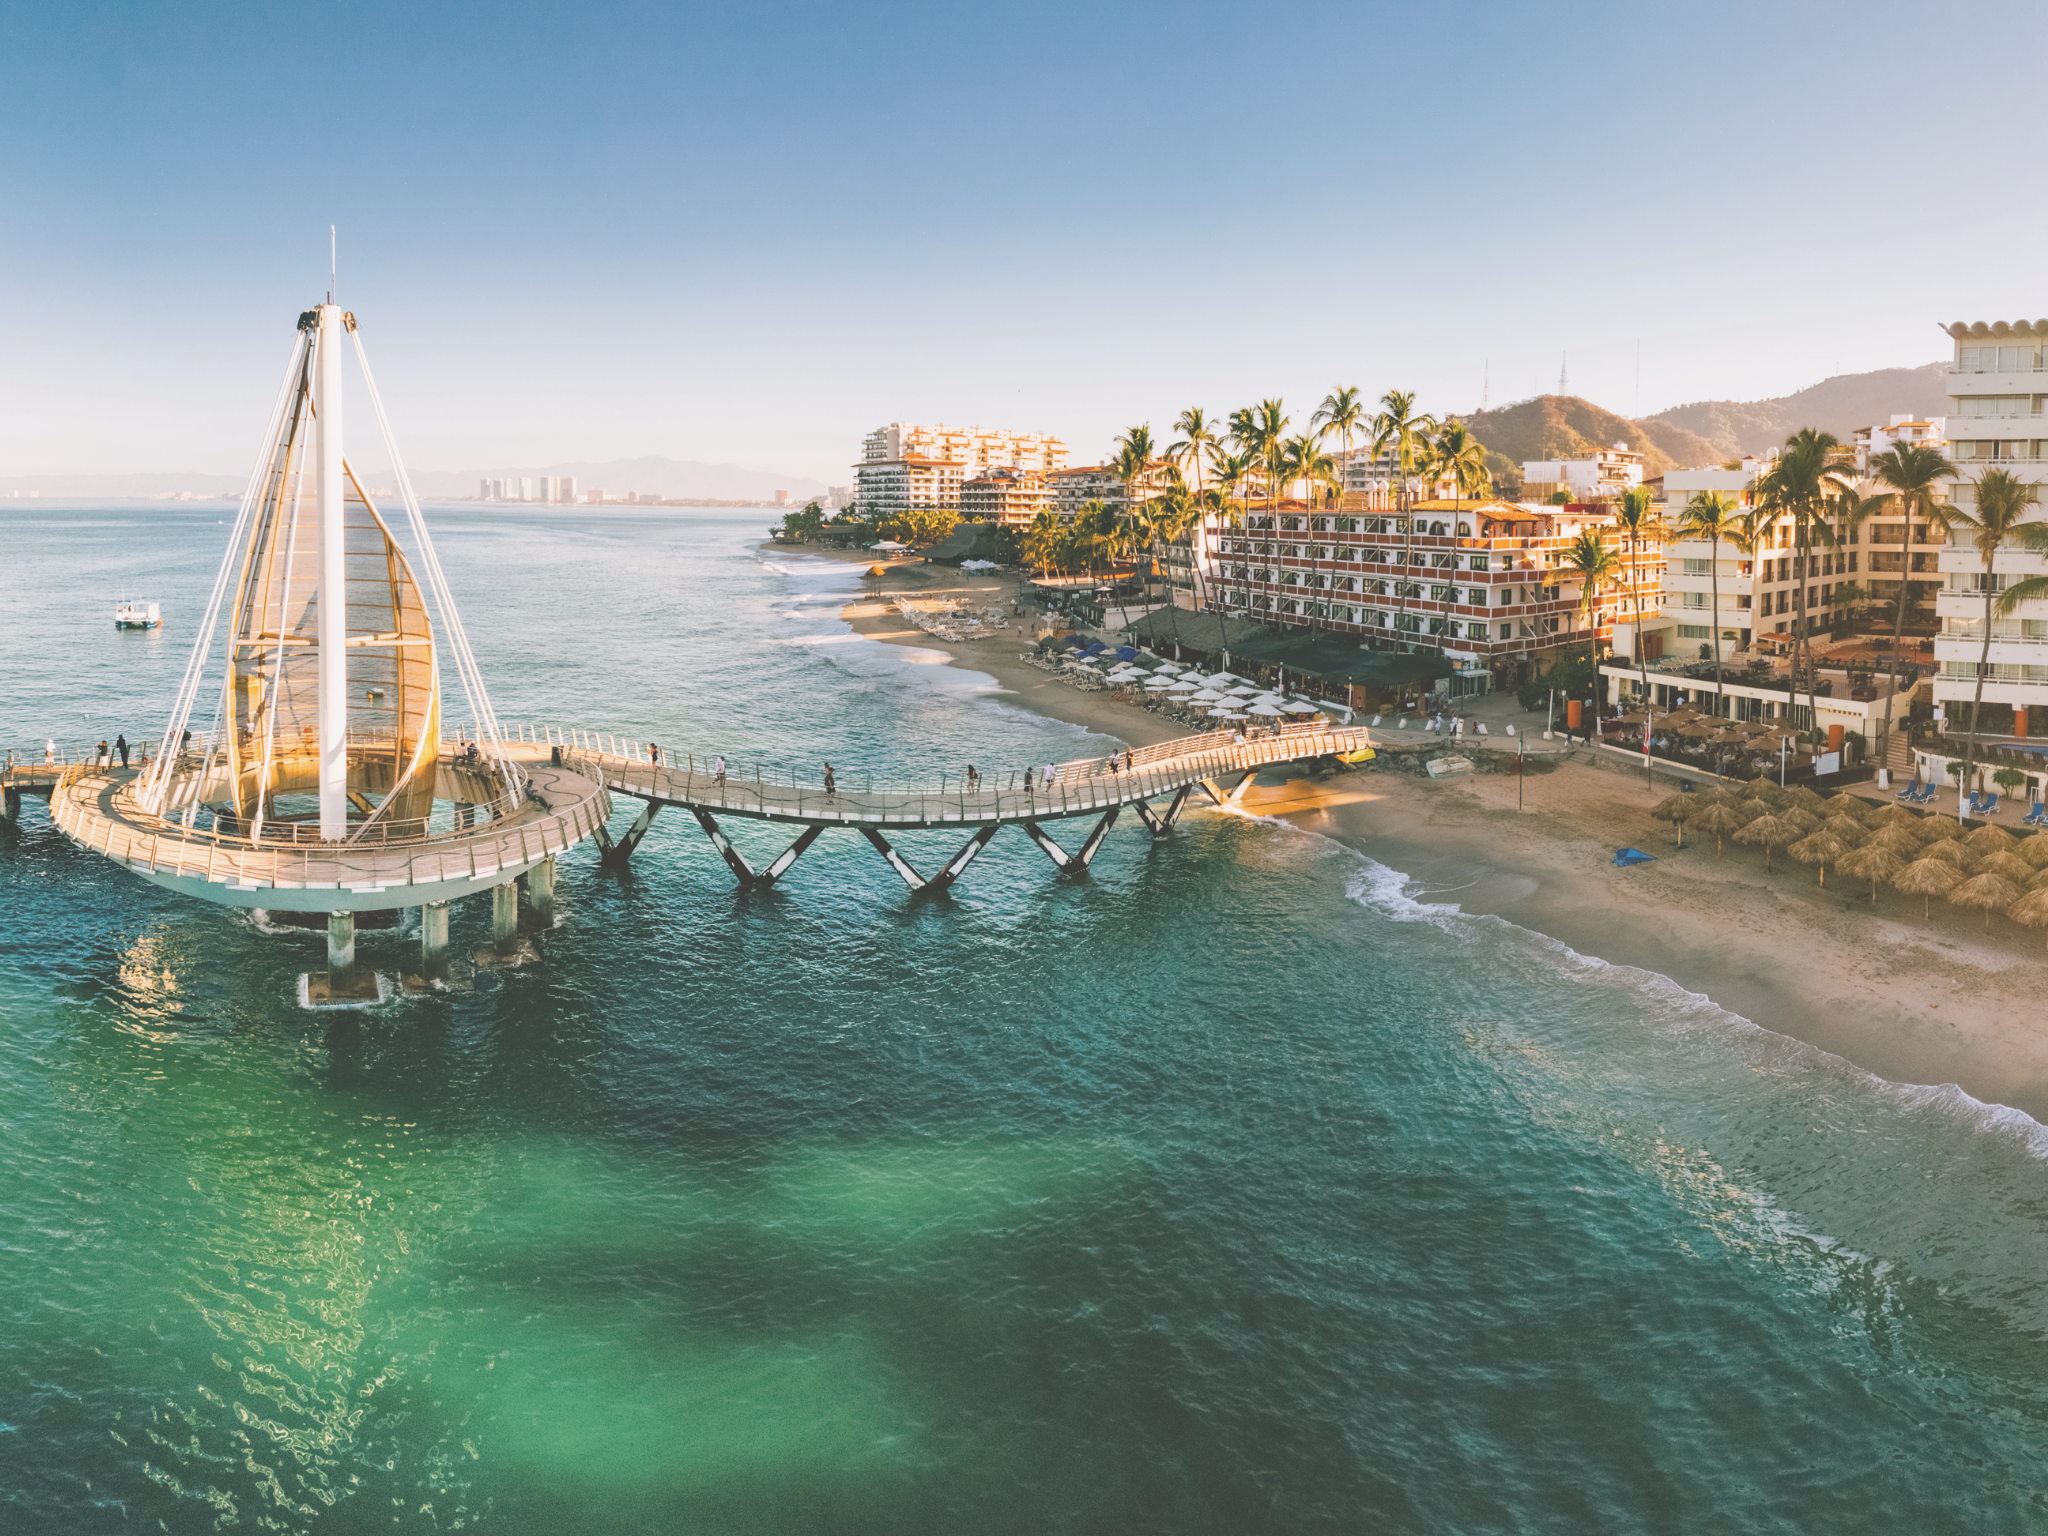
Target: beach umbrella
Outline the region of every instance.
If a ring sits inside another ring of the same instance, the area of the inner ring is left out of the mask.
[[[1880,826],[1890,826],[1901,825],[1917,827],[1923,818],[1905,806],[1894,804],[1883,807],[1871,818],[1872,824]]]
[[[1916,854],[1924,842],[1915,826],[1892,823],[1883,826],[1873,833],[1867,846],[1880,847],[1897,855],[1906,856]]]
[[[1819,884],[1824,887],[1826,866],[1850,851],[1842,842],[1823,831],[1818,831],[1799,841],[1788,846],[1787,852],[1796,859],[1819,867]]]
[[[1859,847],[1872,835],[1871,830],[1849,816],[1837,814],[1823,821],[1820,829],[1852,849]]]
[[[1996,851],[1981,858],[1971,869],[1972,875],[1995,874],[2010,881],[2023,892],[2038,872],[2015,855],[2004,851]]]
[[[2048,836],[2038,833],[2021,840],[2016,851],[2017,856],[2035,868],[2048,867]]]
[[[1945,840],[1959,840],[1966,835],[1965,829],[1956,822],[1943,815],[1923,817],[1920,826],[1923,843],[1932,843]]]
[[[1674,823],[1678,831],[1678,846],[1683,847],[1684,824],[1702,808],[1699,796],[1679,791],[1668,797],[1653,809],[1652,815],[1657,819]]]
[[[1165,691],[1173,693],[1192,693],[1197,691],[1197,685],[1184,679],[1176,679],[1166,685]]]
[[[1226,696],[1211,688],[1204,688],[1188,696],[1188,702],[1204,704],[1215,704],[1223,700]]]
[[[1702,720],[1685,722],[1677,728],[1677,734],[1688,739],[1703,740],[1718,733],[1717,727]]]
[[[2029,890],[2048,888],[2048,869],[2035,870],[2026,885]]]
[[[1931,841],[1922,851],[1921,857],[1934,859],[1946,863],[1960,872],[1968,870],[1976,862],[1967,849],[1957,839]]]
[[[1924,857],[1907,864],[1893,879],[1894,887],[1908,894],[1923,894],[1923,919],[1931,916],[1931,895],[1944,894],[1962,881],[1961,871],[1945,861]]]
[[[1721,854],[1723,840],[1727,834],[1735,832],[1748,823],[1745,817],[1732,807],[1724,803],[1707,804],[1691,817],[1694,828],[1715,835],[1717,843],[1717,858]]]
[[[1281,711],[1269,703],[1258,702],[1248,706],[1247,713],[1267,717],[1277,717]]]
[[[1788,791],[1788,804],[1809,812],[1817,812],[1826,805],[1826,800],[1810,787],[1802,785]]]
[[[1177,674],[1184,670],[1179,664],[1169,661],[1162,661],[1155,670],[1162,673]]]
[[[1760,844],[1765,847],[1767,873],[1771,867],[1771,852],[1774,847],[1784,846],[1798,839],[1803,829],[1778,816],[1766,814],[1748,822],[1734,834],[1737,841],[1752,844]]]
[[[2003,911],[2016,903],[2022,893],[2020,888],[1999,875],[1987,873],[1977,875],[1954,886],[1947,894],[1951,904],[1985,911],[1984,929],[1988,935],[1990,914],[1994,910]]]
[[[2034,889],[2021,896],[2008,910],[2007,915],[2022,925],[2037,928],[2048,928],[2048,887]]]
[[[1832,815],[1847,815],[1861,821],[1867,821],[1877,808],[1873,803],[1845,791],[1825,798],[1826,810]]]
[[[1811,834],[1820,828],[1820,818],[1804,808],[1792,807],[1782,807],[1775,811],[1776,815],[1790,824],[1798,827],[1802,834]]]
[[[1985,825],[1968,834],[1963,840],[1963,846],[1980,857],[1996,852],[2015,852],[2019,840],[2006,830],[1994,825]]]
[[[1872,902],[1876,903],[1879,882],[1893,879],[1907,866],[1906,860],[1874,838],[1868,843],[1843,855],[1836,863],[1840,871],[1856,878],[1869,878],[1872,882]]]
[[[1319,711],[1319,705],[1300,701],[1296,701],[1283,706],[1283,712],[1295,714],[1315,713]]]
[[[1762,801],[1770,805],[1776,805],[1783,802],[1784,792],[1776,782],[1767,775],[1761,775],[1748,783],[1744,792],[1748,798]]]
[[[1172,686],[1172,679],[1164,676],[1156,676],[1147,680],[1144,686],[1147,691],[1156,692],[1164,692]]]

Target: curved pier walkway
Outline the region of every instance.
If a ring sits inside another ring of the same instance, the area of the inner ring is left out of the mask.
[[[743,886],[772,886],[826,829],[843,826],[864,835],[913,891],[941,891],[955,882],[1003,825],[1019,825],[1062,871],[1084,871],[1125,807],[1133,808],[1155,837],[1165,837],[1198,787],[1219,806],[1236,802],[1261,767],[1359,751],[1372,745],[1367,730],[1321,721],[1262,730],[1244,739],[1227,730],[1188,736],[1119,755],[1034,768],[1026,791],[1023,771],[983,777],[973,786],[956,780],[923,789],[879,789],[842,783],[833,792],[793,775],[717,775],[714,762],[591,733],[530,730],[531,740],[562,747],[562,763],[598,778],[611,793],[639,799],[645,807],[625,834],[596,833],[608,861],[628,858],[662,807],[690,810]],[[973,836],[941,871],[927,878],[911,866],[886,838],[889,829],[971,828]],[[755,870],[723,834],[717,818],[736,817],[802,825],[798,838],[766,868]],[[1079,852],[1067,852],[1040,824],[1078,817],[1099,817]],[[1227,791],[1216,781],[1240,775]]]

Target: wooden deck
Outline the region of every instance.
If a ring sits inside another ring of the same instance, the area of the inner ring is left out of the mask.
[[[293,911],[377,910],[448,900],[506,883],[540,862],[598,834],[611,811],[610,797],[594,777],[550,763],[546,748],[518,751],[541,801],[529,802],[515,814],[468,829],[386,844],[255,844],[154,816],[137,804],[131,790],[141,770],[77,765],[67,769],[51,796],[51,820],[73,841],[162,886],[223,904]]]

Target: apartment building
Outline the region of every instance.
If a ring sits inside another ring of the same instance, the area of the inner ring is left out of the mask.
[[[1915,419],[1907,414],[1892,414],[1885,426],[1870,426],[1854,429],[1851,442],[1856,472],[1859,476],[1868,475],[1871,457],[1885,453],[1898,446],[1918,446],[1941,450],[1946,448],[1945,417]]]
[[[967,481],[984,476],[999,468],[1044,476],[1064,465],[1068,449],[1052,435],[928,424],[890,423],[871,432],[863,439],[861,460],[854,467],[853,499],[865,510],[883,512],[903,511],[913,507],[960,507],[960,491]]]
[[[1946,420],[1948,455],[1961,474],[1949,487],[1949,499],[1963,511],[1974,511],[1977,482],[1984,470],[1997,466],[2036,486],[2048,480],[2048,430],[2042,413],[2048,402],[2048,321],[2025,321],[1950,325],[1956,355],[1950,377],[1951,410]],[[1989,574],[1965,530],[1957,530],[1937,551],[1942,584],[1935,595],[1940,628],[1935,640],[1934,704],[1950,728],[1957,728],[1976,692],[1984,639],[1983,594],[1987,581],[1997,591],[2024,577],[2048,574],[2048,557],[2011,550],[1998,551]],[[1985,717],[1979,729],[1992,739],[2023,739],[2048,733],[2048,600],[2027,601],[2010,617],[1994,618],[1983,690]],[[2048,489],[2042,490],[2042,503],[2032,518],[2048,517]]]
[[[1590,640],[1606,646],[1615,636],[1617,619],[1632,623],[1635,593],[1654,603],[1662,557],[1653,542],[1626,562],[1635,579],[1605,588],[1590,615],[1581,604],[1581,586],[1563,566],[1574,538],[1594,529],[1621,557],[1625,544],[1605,506],[1433,500],[1413,504],[1410,517],[1350,514],[1294,502],[1252,509],[1241,529],[1206,527],[1200,568],[1207,605],[1231,615],[1352,636],[1368,646],[1433,651],[1462,666],[1487,670],[1505,684],[1522,680],[1557,646]]]
[[[1115,465],[1101,464],[1058,470],[1045,475],[1045,504],[1058,513],[1063,521],[1071,522],[1080,509],[1092,500],[1121,509],[1127,502],[1126,486]],[[1141,502],[1166,490],[1174,481],[1173,470],[1162,460],[1154,460],[1132,487],[1131,494]]]
[[[1629,450],[1627,443],[1616,443],[1612,449],[1598,449],[1588,458],[1558,461],[1524,461],[1523,499],[1543,503],[1561,491],[1577,504],[1611,501],[1643,482],[1643,454]]]
[[[962,482],[959,505],[963,518],[1013,526],[1027,525],[1048,502],[1045,476],[1035,471],[1002,467]]]

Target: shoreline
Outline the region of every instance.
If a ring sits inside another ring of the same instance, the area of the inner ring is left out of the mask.
[[[1626,770],[1572,755],[1546,773],[1463,777],[1439,781],[1383,769],[1325,779],[1257,783],[1242,808],[1326,837],[1406,876],[1417,901],[1440,900],[1466,915],[1498,917],[1599,961],[1654,973],[1761,1027],[1826,1051],[1894,1084],[1953,1085],[1983,1103],[2010,1106],[2048,1124],[2048,1014],[2034,1002],[2043,954],[2039,938],[1997,917],[1987,937],[1980,917],[1936,900],[1926,921],[1911,897],[1886,889],[1872,907],[1868,888],[1845,876],[1822,888],[1811,869],[1779,856],[1768,874],[1754,849],[1688,836],[1681,850],[1671,828],[1648,814],[1670,786],[1649,791]],[[1003,701],[1137,747],[1182,734],[1174,723],[1101,693],[1079,691],[1017,657],[1028,645],[1017,632],[952,644],[902,623],[886,598],[901,591],[1008,601],[1018,586],[1014,575],[973,577],[916,562],[895,562],[874,596],[844,604],[840,616],[866,638],[925,649],[996,680]],[[1655,861],[1623,870],[1610,861],[1620,845],[1652,853]],[[806,549],[810,554],[870,563],[869,557]]]

